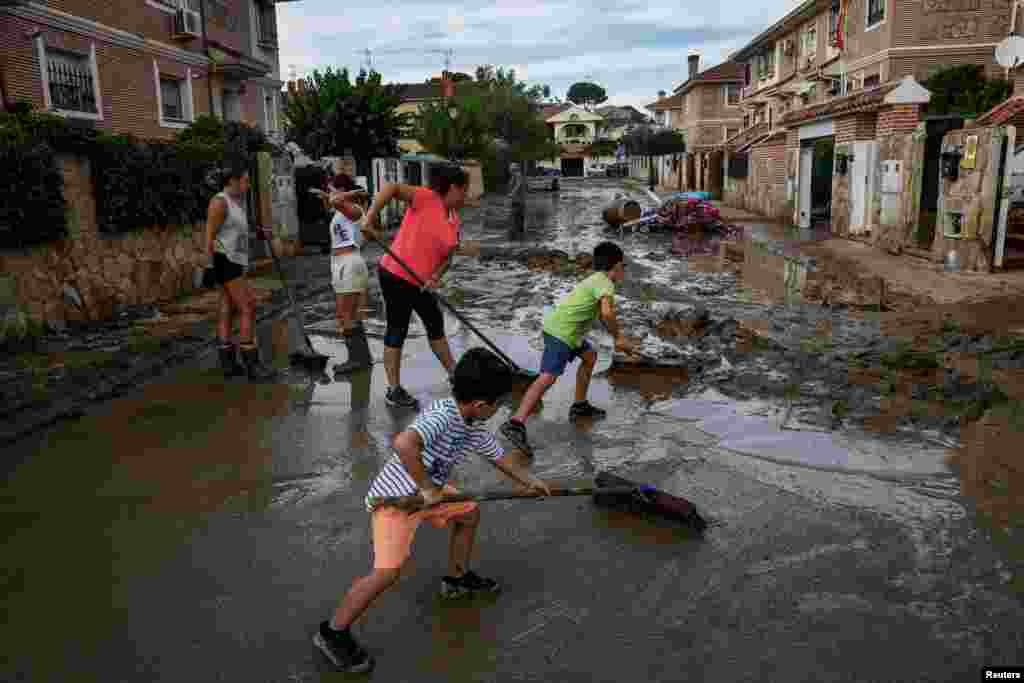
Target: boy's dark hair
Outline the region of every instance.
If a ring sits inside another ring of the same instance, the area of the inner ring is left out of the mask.
[[[442,164],[432,168],[430,171],[429,184],[430,188],[443,198],[446,195],[451,186],[454,185],[464,188],[468,185],[468,176],[464,169],[454,164]]]
[[[593,253],[593,267],[595,271],[601,271],[606,272],[611,270],[617,265],[624,260],[624,254],[621,248],[613,242],[605,241],[596,246]]]
[[[463,403],[481,400],[491,403],[496,402],[511,390],[511,371],[493,352],[481,347],[475,347],[465,352],[454,368],[452,380],[453,393],[456,401]]]
[[[232,179],[240,179],[249,174],[249,168],[245,163],[238,161],[231,161],[220,169],[220,183],[221,187],[226,187]]]

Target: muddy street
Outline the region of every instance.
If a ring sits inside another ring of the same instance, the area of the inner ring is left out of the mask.
[[[482,241],[481,257],[456,259],[441,293],[525,369],[540,366],[542,316],[589,271],[589,253],[602,240],[615,239],[626,251],[626,280],[615,295],[624,331],[641,342],[639,355],[618,355],[601,327],[590,338],[600,357],[588,398],[609,411],[604,421],[570,423],[574,367],[549,392],[529,428],[537,453],[530,471],[543,479],[578,483],[605,469],[687,498],[713,522],[701,537],[669,523],[594,507],[586,498],[484,503],[474,566],[505,585],[499,597],[449,606],[435,598],[445,563],[446,533],[422,526],[407,575],[353,630],[378,661],[371,678],[390,681],[973,681],[984,664],[1020,664],[1024,653],[1024,564],[1020,409],[1024,343],[1010,312],[992,329],[856,269],[816,247],[823,236],[771,224],[743,222],[744,240],[708,256],[674,257],[669,235],[607,228],[600,211],[620,194],[654,206],[646,191],[622,181],[591,179],[529,194],[524,233],[513,231],[509,200],[490,196],[463,213],[465,237]],[[285,373],[276,385],[224,381],[210,356],[8,448],[0,507],[5,539],[5,679],[23,681],[342,681],[310,643],[313,631],[372,560],[365,490],[390,452],[390,441],[416,414],[384,404],[383,310],[375,275],[371,275],[369,330],[374,369],[337,381],[289,370],[281,321],[259,327],[259,344]],[[403,385],[423,402],[449,395],[447,381],[415,320],[404,351]],[[333,332],[333,295],[323,293],[303,305],[316,350],[341,363],[346,349]],[[454,475],[464,489],[505,485],[485,463],[468,461]],[[446,324],[455,357],[481,342],[447,313]],[[327,257],[304,256],[303,267],[329,278]],[[509,416],[504,406],[487,426],[494,429]]]

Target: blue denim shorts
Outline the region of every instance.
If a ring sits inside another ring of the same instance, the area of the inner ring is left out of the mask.
[[[566,365],[592,348],[585,339],[579,348],[575,349],[570,347],[561,340],[543,332],[544,347],[541,364],[541,372],[558,377],[564,372]]]

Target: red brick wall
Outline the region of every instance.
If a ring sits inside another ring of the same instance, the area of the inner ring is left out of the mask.
[[[88,53],[91,45],[95,44],[103,120],[95,122],[97,128],[120,133],[129,133],[145,138],[170,139],[178,130],[159,126],[156,87],[152,65],[155,58],[161,73],[184,79],[190,68],[186,64],[131,48],[116,46],[99,39],[54,29],[37,22],[6,15],[0,23],[0,66],[4,71],[8,97],[14,100],[28,100],[40,110],[44,105],[42,78],[32,33],[41,32],[46,45],[52,48],[65,48]],[[102,3],[85,0],[49,0],[50,7],[65,12],[78,14],[114,28],[142,32],[149,37],[169,44],[170,15],[145,4],[144,0],[122,3]],[[209,85],[205,68],[192,66],[193,110],[196,116],[209,112]],[[253,124],[262,122],[262,89],[250,84],[241,104],[243,119]],[[241,47],[247,39],[247,33],[235,40]],[[245,15],[244,29],[248,30],[248,15]],[[193,48],[179,42],[178,47]],[[198,40],[192,43],[198,49]]]
[[[859,140],[872,140],[876,137],[877,127],[876,123],[878,118],[875,113],[861,113],[838,118],[835,122],[835,140],[836,144],[848,143]]]
[[[878,115],[877,133],[879,137],[895,133],[909,132],[915,129],[920,121],[919,105],[897,105],[881,110]]]
[[[768,145],[759,145],[752,148],[750,154],[750,163],[757,169],[756,182],[761,183],[768,183],[776,185],[784,185],[786,176],[786,142],[781,140]]]

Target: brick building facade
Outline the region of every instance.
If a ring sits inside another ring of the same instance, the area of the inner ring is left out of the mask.
[[[127,0],[101,3],[88,0],[8,0],[0,5],[0,74],[7,103],[25,99],[39,109],[51,111],[111,132],[129,133],[145,138],[169,138],[199,116],[211,112],[226,120],[245,122],[263,129],[271,138],[280,139],[282,120],[275,6],[273,0]]]

